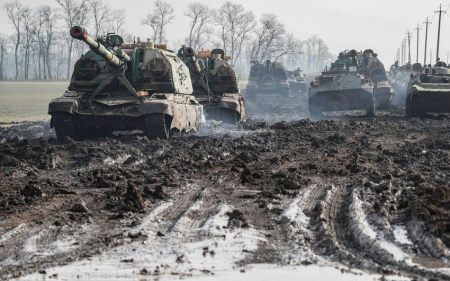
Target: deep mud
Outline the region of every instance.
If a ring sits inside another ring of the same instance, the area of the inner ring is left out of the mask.
[[[299,95],[292,104],[278,98],[265,97],[258,101],[248,101],[249,122],[236,129],[229,130],[216,124],[206,127],[197,135],[175,137],[169,141],[149,140],[139,135],[101,137],[80,142],[57,143],[47,123],[4,124],[0,129],[0,279],[25,276],[24,280],[41,280],[45,277],[25,277],[31,273],[49,278],[89,279],[98,274],[111,278],[129,280],[164,278],[171,279],[222,276],[228,271],[251,279],[251,265],[261,264],[278,267],[271,272],[294,272],[291,267],[296,266],[297,276],[302,276],[316,265],[331,264],[350,276],[363,278],[367,272],[391,281],[401,277],[417,280],[450,280],[450,250],[450,119],[446,117],[419,119],[405,119],[399,110],[380,112],[378,118],[349,117],[347,113],[335,116],[332,120],[313,122],[307,119],[291,122],[278,122],[280,118],[292,120],[308,117]],[[95,263],[89,275],[82,270],[89,267],[89,262]],[[232,265],[228,268],[223,265],[225,261]]]

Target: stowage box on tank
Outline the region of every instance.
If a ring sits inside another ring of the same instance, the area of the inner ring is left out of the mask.
[[[194,49],[190,47],[182,46],[178,52],[178,56],[189,66],[190,74],[193,86],[193,94],[199,103],[203,105],[206,118],[217,120],[234,125],[245,120],[245,101],[240,92],[237,74],[229,62],[222,49],[215,49],[211,51],[201,51],[196,55]]]
[[[248,82],[246,89],[246,96],[251,98],[258,94],[278,94],[285,98],[289,97],[290,91],[290,87],[287,76],[287,70],[281,63],[277,62],[271,62],[270,60],[266,60],[265,64],[255,61],[251,61],[252,65],[250,71]]]
[[[92,132],[111,131],[143,130],[149,138],[168,138],[173,131],[185,132],[198,130],[202,107],[192,94],[193,90],[188,67],[178,58],[176,54],[150,42],[139,42],[131,44],[124,44],[122,37],[112,34],[100,37],[96,41],[89,37],[86,30],[78,26],[70,28],[70,36],[87,44],[91,48],[75,64],[69,87],[62,97],[52,100],[49,105],[49,113],[52,117],[50,126],[55,129],[58,140],[62,141],[67,137],[74,139],[82,139]]]

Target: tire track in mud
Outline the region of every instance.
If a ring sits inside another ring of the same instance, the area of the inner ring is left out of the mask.
[[[402,258],[395,257],[393,251],[401,248],[396,245],[397,243],[384,236],[383,232],[374,230],[370,224],[372,220],[367,220],[366,213],[363,202],[359,197],[360,189],[354,186],[343,187],[338,185],[332,185],[324,190],[322,202],[318,202],[311,218],[311,223],[315,240],[313,248],[317,254],[327,256],[333,260],[341,262],[350,266],[354,266],[379,273],[388,274],[396,274],[400,273],[408,275],[428,277],[432,276],[435,278],[450,280],[450,274],[423,267],[413,263],[409,264]],[[409,255],[402,251],[404,257]]]

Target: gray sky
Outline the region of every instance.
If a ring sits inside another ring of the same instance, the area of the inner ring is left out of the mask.
[[[432,49],[434,60],[437,40],[438,16],[435,12],[441,3],[445,12],[450,6],[450,0],[446,2],[434,0],[421,1],[417,0],[298,0],[240,0],[231,2],[243,4],[246,10],[252,10],[258,18],[265,13],[275,13],[286,26],[287,31],[296,35],[299,39],[303,40],[314,34],[319,35],[329,47],[332,53],[336,54],[345,49],[354,49],[361,50],[370,48],[379,54],[379,58],[388,66],[393,63],[395,58],[408,29],[412,32],[411,47],[411,57],[412,63],[416,61],[417,34],[415,28],[420,24],[419,62],[423,62],[425,29],[424,22],[428,16],[432,23],[429,27],[428,38],[428,48]],[[125,28],[129,33],[143,38],[150,37],[151,32],[150,27],[140,25],[141,19],[151,12],[153,1],[147,0],[105,0],[112,9],[126,8],[127,18]],[[201,2],[215,8],[220,7],[226,0],[167,0],[175,7],[176,19],[167,28],[169,41],[175,41],[179,38],[184,38],[188,33],[188,19],[184,14],[188,2]],[[447,13],[442,15],[440,55],[441,59],[447,60],[447,55],[450,48],[450,8]],[[12,34],[14,30],[4,11],[1,11],[0,24],[3,28],[1,33]],[[45,4],[57,7],[56,0],[18,0],[23,4],[35,7]],[[9,0],[0,0],[1,6]],[[426,61],[429,62],[429,50]]]

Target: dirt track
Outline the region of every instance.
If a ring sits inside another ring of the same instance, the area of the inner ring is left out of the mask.
[[[222,263],[226,261],[244,274],[246,267],[253,264],[270,264],[289,268],[295,265],[306,270],[309,265],[335,262],[344,274],[375,273],[388,279],[401,276],[418,280],[449,280],[450,242],[450,163],[450,119],[443,115],[422,119],[404,119],[400,111],[380,112],[377,118],[338,116],[326,121],[312,122],[306,119],[289,123],[279,120],[297,120],[308,117],[303,97],[287,102],[278,98],[263,97],[257,102],[247,101],[249,122],[237,130],[219,126],[204,128],[198,135],[176,137],[168,141],[150,141],[141,136],[118,136],[59,144],[55,140],[48,123],[40,122],[20,124],[0,129],[0,278],[7,279],[33,273],[52,277],[53,271],[63,277],[69,270],[49,268],[74,262],[108,260],[110,264],[122,264],[133,280],[149,277],[173,279],[188,277],[219,275],[227,270]],[[108,268],[102,268],[98,262],[101,271],[106,277]]]

